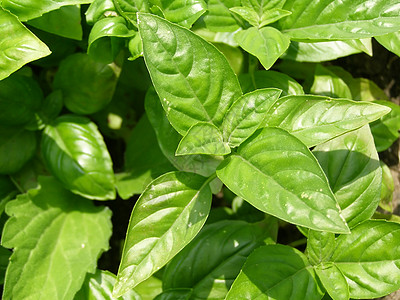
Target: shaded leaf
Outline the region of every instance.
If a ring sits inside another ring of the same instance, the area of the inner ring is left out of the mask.
[[[206,25],[207,29],[216,32],[233,32],[240,28],[234,13],[228,9],[235,7],[240,6],[241,2],[240,0],[207,0],[208,7],[207,8],[207,12],[204,16],[204,21]]]
[[[284,130],[269,127],[258,130],[238,148],[237,152],[224,160],[217,170],[217,175],[228,188],[260,210],[292,223],[313,229],[331,232],[348,232],[348,228],[341,214],[335,198],[330,188],[324,173],[315,158],[304,144]]]
[[[154,300],[189,300],[191,296],[191,289],[171,289],[173,290],[168,290],[164,292],[161,293],[161,294],[154,298]]]
[[[0,246],[0,284],[3,285],[4,283],[5,275],[7,267],[9,263],[10,255],[11,257],[12,252],[5,248]]]
[[[117,282],[114,288],[113,296],[121,296],[160,269],[191,241],[201,229],[209,213],[211,204],[211,193],[207,178],[193,173],[177,172],[171,172],[163,175],[153,181],[142,194],[133,209],[128,229],[121,261],[117,277]]]
[[[108,249],[108,240],[111,235],[111,211],[104,207],[95,207],[92,202],[79,196],[75,195],[64,189],[58,181],[50,177],[43,177],[39,180],[41,187],[19,196],[7,205],[6,211],[10,218],[6,223],[2,237],[2,246],[14,249],[7,271],[3,295],[3,299],[71,299],[80,288],[87,272],[95,272],[97,259],[103,251]]]
[[[400,56],[400,45],[399,47],[400,41],[400,31],[396,31],[396,32],[389,33],[385,35],[376,36],[375,39],[383,46],[388,50],[394,53],[399,56]]]
[[[312,230],[308,230],[306,253],[310,263],[314,265],[318,265],[323,262],[329,261],[330,258],[334,250],[335,244],[335,234],[328,232],[319,232]]]
[[[393,204],[392,199],[393,201],[394,183],[393,178],[391,172],[389,168],[384,162],[380,161],[380,165],[382,170],[382,185],[380,201],[379,206],[383,209],[387,211],[392,213],[393,211]]]
[[[330,97],[352,99],[352,94],[349,88],[343,80],[338,76],[331,72],[326,68],[319,64],[317,64],[315,68],[314,79],[313,84],[310,89],[310,94],[316,94]]]

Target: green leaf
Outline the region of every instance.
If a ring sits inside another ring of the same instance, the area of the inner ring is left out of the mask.
[[[375,38],[378,42],[388,50],[394,53],[399,56],[400,56],[400,45],[399,47],[400,41],[400,31],[396,31],[396,32],[389,33],[385,35],[377,36]]]
[[[251,28],[237,32],[235,36],[236,41],[244,50],[257,57],[260,61],[264,68],[268,70],[282,54],[286,51],[290,44],[290,40],[278,30],[272,27],[266,27],[259,29],[252,27]]]
[[[371,37],[397,31],[400,29],[400,19],[398,18],[400,11],[399,0],[390,1],[382,0],[376,0],[372,2],[344,0],[339,3],[335,0],[324,0],[320,1],[306,0],[287,0],[282,8],[293,13],[280,21],[280,29],[292,39],[301,40],[332,40],[355,39]]]
[[[263,245],[263,241],[265,233],[261,227],[241,221],[233,221],[225,220],[205,226],[192,242],[181,251],[167,266],[163,274],[163,290],[167,290],[181,288],[192,288],[191,299],[224,299],[230,287],[237,276],[248,255],[258,246]]]
[[[222,126],[224,140],[228,142],[229,146],[233,148],[238,146],[245,140],[254,133],[266,116],[266,114],[275,101],[279,98],[281,91],[277,89],[260,89],[242,96],[232,105],[225,117]]]
[[[384,162],[380,161],[380,163],[382,171],[382,184],[381,197],[379,205],[381,208],[389,212],[393,213],[393,202],[394,182],[390,169]]]
[[[11,218],[6,222],[2,237],[2,246],[9,248],[14,248],[10,263],[7,270],[3,295],[3,299],[71,299],[80,288],[87,272],[95,272],[96,262],[101,253],[108,248],[108,240],[111,235],[111,211],[107,208],[94,206],[92,202],[79,196],[73,194],[63,188],[58,181],[50,177],[43,177],[39,180],[41,187],[18,197],[7,205],[6,212]]]
[[[143,56],[143,47],[141,38],[138,32],[136,32],[135,36],[129,40],[128,45],[128,49],[131,55],[128,59],[128,60],[132,60],[131,61],[136,59],[139,57]]]
[[[267,245],[256,249],[248,258],[244,266],[232,286],[226,298],[227,300],[240,299],[263,299],[320,300],[324,294],[317,282],[316,275],[313,268],[309,263],[305,255],[296,249],[283,245]]]
[[[211,193],[207,178],[192,173],[178,172],[171,172],[163,175],[153,181],[142,194],[134,207],[129,224],[121,261],[117,277],[117,282],[114,288],[113,296],[121,296],[160,269],[191,241],[201,229],[206,220],[210,210],[211,202]]]
[[[0,81],[0,125],[10,126],[23,125],[35,118],[35,113],[41,106],[43,99],[43,94],[38,83],[31,78],[17,74],[14,74],[9,77]]]
[[[180,142],[178,146],[176,151],[176,155],[204,154],[215,155],[224,155],[229,154],[231,150],[227,143],[224,142],[222,134],[220,130],[214,125],[209,123],[203,122],[199,122],[191,127],[187,132]]]
[[[277,8],[269,9],[265,9],[264,7],[269,1],[262,1],[262,5],[258,5],[257,11],[254,7],[242,6],[230,8],[230,10],[238,14],[239,15],[253,26],[260,28],[274,22],[278,21],[278,20],[291,14],[292,12]]]
[[[18,171],[34,156],[36,149],[37,143],[36,136],[34,132],[25,130],[22,128],[14,127],[10,127],[0,126],[0,174],[10,174],[14,173]]]
[[[263,14],[261,15],[259,27],[262,27],[275,22],[291,14],[291,12],[283,9],[277,8],[273,8],[263,12]]]
[[[349,287],[345,278],[343,274],[337,266],[327,263],[329,264],[322,264],[314,267],[316,273],[330,296],[335,300],[349,300]]]
[[[141,296],[133,290],[128,291],[126,294],[118,298],[113,298],[112,293],[113,287],[116,281],[116,276],[110,272],[101,270],[96,270],[96,274],[87,274],[84,282],[79,292],[75,295],[74,300],[124,300],[142,300]]]
[[[316,160],[307,147],[294,137],[282,129],[268,127],[258,130],[238,148],[237,152],[224,160],[217,170],[217,175],[226,186],[236,194],[241,197],[260,210],[289,222],[295,224],[318,230],[347,233],[349,230],[341,214],[335,198],[330,188],[324,173]]]
[[[135,291],[141,296],[142,300],[153,300],[156,296],[162,292],[162,281],[159,279],[153,276],[152,276],[147,279],[135,287],[134,291]]]
[[[306,253],[311,264],[318,265],[323,262],[329,261],[330,258],[334,250],[335,244],[335,234],[328,232],[320,232],[312,230],[308,230]]]
[[[98,21],[103,18],[108,16],[117,15],[115,6],[113,2],[115,2],[112,0],[93,0],[89,7],[85,13],[86,18],[86,22],[90,25],[93,25]]]
[[[313,84],[310,89],[310,94],[316,94],[330,97],[352,99],[352,94],[349,88],[346,84],[341,78],[330,71],[326,68],[319,64],[317,64],[315,68],[314,79]]]
[[[81,53],[77,53],[67,57],[66,59],[62,61],[55,76],[53,84],[54,89],[60,89],[63,93],[63,98],[65,106],[72,112],[79,114],[92,114],[104,108],[112,99],[117,82],[120,70],[113,64],[108,65],[100,62],[94,61],[91,57],[86,54]]]
[[[16,187],[11,180],[9,176],[0,175],[0,216],[2,215],[5,209],[5,205],[11,200],[14,199],[16,194],[17,194]]]
[[[64,6],[57,9],[49,12],[37,18],[31,20],[26,23],[44,31],[48,32],[64,37],[77,40],[81,40],[83,32],[82,33],[81,18],[81,10],[79,5],[71,5],[67,6]]]
[[[0,81],[26,64],[30,62],[49,55],[51,52],[47,46],[42,42],[19,21],[17,17],[4,9],[0,5],[0,24],[2,24],[0,31],[2,38],[0,45]],[[5,1],[1,2],[4,6]]]
[[[186,134],[190,127],[199,122],[210,122],[219,127],[222,123],[224,116],[231,105],[241,94],[240,86],[236,76],[225,58],[215,47],[208,43],[192,32],[153,15],[145,14],[139,14],[139,31],[143,41],[144,58],[155,88],[160,98],[169,120],[174,128],[182,135]]]
[[[317,145],[345,133],[356,129],[385,115],[390,111],[387,107],[367,102],[353,101],[345,99],[333,99],[328,97],[309,95],[292,95],[280,98],[269,112],[266,122],[267,126],[275,126],[286,130],[298,138],[309,147]]]
[[[146,115],[144,115],[135,126],[127,143],[125,154],[125,158],[124,173],[116,175],[117,180],[116,184],[118,192],[122,199],[127,199],[135,194],[141,194],[149,183],[160,175],[175,169],[164,155],[158,145],[157,138]]]
[[[93,0],[2,0],[2,7],[8,10],[12,13],[17,16],[19,20],[23,22],[37,18],[48,12],[56,10],[64,6],[68,6],[82,4],[91,3]]]
[[[207,12],[204,16],[204,21],[208,30],[218,32],[233,32],[239,29],[240,27],[235,17],[234,13],[230,11],[230,8],[240,6],[241,2],[240,0],[207,0],[208,7],[207,8]]]
[[[191,289],[175,289],[171,290],[168,290],[164,292],[161,293],[161,294],[154,298],[154,300],[189,300],[191,296]]]
[[[124,46],[124,38],[132,37],[136,35],[135,31],[128,29],[126,21],[123,17],[117,16],[119,17],[110,17],[104,18],[96,22],[93,27],[90,33],[88,41],[88,54],[97,61],[104,63],[109,63],[113,62],[115,58]]]
[[[150,89],[146,95],[145,104],[146,112],[156,134],[160,149],[167,158],[178,170],[197,173],[204,176],[210,176],[215,173],[215,171],[223,158],[219,156],[201,155],[175,156],[175,152],[182,137],[175,130],[171,125],[166,117],[158,97],[154,90]]]
[[[371,129],[374,139],[376,148],[378,152],[383,151],[387,149],[397,140],[399,136],[400,124],[400,107],[394,103],[389,101],[379,100],[381,101],[374,101],[374,102],[391,108],[391,110],[388,114],[383,116],[378,120],[377,120],[370,125]]]
[[[7,267],[9,263],[10,255],[11,257],[12,252],[7,249],[0,247],[0,284],[3,285],[4,283],[5,275]]]
[[[331,259],[332,262],[338,267],[345,277],[349,286],[351,298],[364,299],[377,298],[388,294],[400,288],[400,246],[398,242],[400,235],[400,224],[396,223],[379,220],[369,220],[353,228],[351,234],[347,235],[340,235],[336,241],[336,247]]]
[[[277,88],[283,91],[282,92],[281,96],[292,95],[300,95],[304,94],[302,86],[297,82],[286,74],[275,71],[260,70],[255,72],[252,74],[244,73],[246,74],[240,74],[239,78],[243,92],[246,93],[253,91],[257,89],[268,88]]]
[[[113,2],[118,13],[127,19],[133,24],[137,27],[137,12],[149,12],[150,10],[150,4],[148,0],[113,0]]]
[[[375,148],[373,138],[367,125],[357,130],[345,134],[315,147],[313,152],[328,178],[331,187],[342,210],[342,214],[346,220],[350,227],[352,227],[365,220],[369,219],[375,211],[379,203],[381,191],[382,173],[380,166],[378,155]]]
[[[85,117],[70,115],[63,115],[55,120],[53,124],[47,125],[43,133],[41,144],[42,154],[45,161],[52,174],[63,183],[65,187],[69,189],[74,193],[92,199],[103,200],[115,198],[114,177],[112,166],[112,162],[102,137],[95,124]]]

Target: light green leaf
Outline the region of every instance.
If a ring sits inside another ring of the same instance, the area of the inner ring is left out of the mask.
[[[260,70],[255,72],[252,74],[245,73],[240,75],[239,78],[243,92],[246,93],[253,91],[257,89],[268,88],[277,88],[283,91],[282,92],[281,96],[292,95],[300,95],[304,94],[302,86],[297,82],[286,74],[275,71]]]
[[[271,27],[266,27],[259,29],[252,27],[251,28],[237,32],[235,36],[236,41],[244,50],[257,57],[260,61],[264,68],[268,70],[283,53],[288,49],[290,42],[289,38],[288,38],[275,28]]]
[[[267,299],[314,300],[320,300],[324,294],[316,279],[316,275],[313,268],[309,263],[305,255],[296,249],[283,245],[267,245],[256,249],[248,258],[244,266],[232,286],[226,298],[227,300],[246,299]]]
[[[237,152],[224,160],[217,170],[217,175],[226,186],[236,194],[241,197],[260,210],[294,224],[321,231],[349,233],[347,225],[340,213],[339,207],[322,170],[318,163],[307,147],[296,138],[282,129],[268,127],[257,131],[238,148]]]
[[[4,9],[0,5],[0,24],[2,24],[0,31],[2,38],[0,42],[0,81],[26,64],[50,54],[51,52],[47,46],[42,42],[19,21],[17,17]],[[3,6],[5,1],[2,1]]]
[[[287,0],[282,8],[293,13],[280,21],[280,29],[293,39],[300,40],[332,40],[355,39],[371,37],[397,31],[400,29],[400,19],[398,18],[400,11],[399,1],[374,0],[369,2],[363,1],[344,0],[339,2],[336,0],[324,0],[320,1],[308,0]]]
[[[60,89],[63,93],[63,99],[66,107],[71,111],[78,114],[92,114],[104,108],[112,99],[119,75],[120,69],[113,64],[108,65],[100,62],[94,61],[91,57],[86,54],[81,53],[77,53],[67,57],[62,61],[57,72],[56,72],[53,84],[54,89]]]
[[[139,121],[133,129],[126,146],[124,172],[116,175],[117,180],[116,185],[119,194],[123,199],[127,199],[135,194],[141,194],[149,183],[160,175],[175,169],[164,155],[158,145],[157,138],[146,115],[144,115]]]
[[[236,75],[240,74],[242,71],[244,67],[244,54],[242,50],[237,47],[234,47],[230,45],[222,43],[214,43],[214,46],[225,56]]]
[[[163,275],[163,290],[167,290],[181,288],[192,288],[191,299],[224,299],[230,287],[237,276],[247,257],[254,249],[263,244],[264,235],[266,235],[261,226],[240,221],[233,221],[225,220],[205,226],[192,242],[181,251],[167,266]]]
[[[253,8],[243,6],[239,6],[237,7],[233,7],[229,9],[231,11],[239,15],[240,16],[250,24],[253,26],[258,27],[260,19],[259,15],[258,14]]]
[[[98,130],[96,125],[87,118],[73,115],[63,115],[55,120],[53,124],[47,125],[43,133],[41,144],[42,154],[47,166],[53,175],[63,183],[65,187],[69,189],[74,193],[92,199],[103,200],[115,198],[114,177],[112,166],[112,162],[102,136]]]
[[[254,133],[266,116],[266,114],[275,101],[279,98],[281,91],[277,89],[260,89],[242,96],[232,105],[225,117],[222,126],[224,140],[228,142],[229,146],[233,148],[238,146],[245,140]]]
[[[342,210],[342,214],[351,228],[359,223],[370,218],[375,211],[379,203],[381,191],[382,173],[380,166],[378,155],[375,148],[373,138],[368,126],[365,126],[357,130],[345,134],[315,147],[313,152],[328,178],[331,187]]]
[[[240,27],[237,21],[235,14],[228,9],[242,5],[240,0],[207,0],[208,7],[207,8],[207,12],[204,16],[204,21],[208,30],[216,32],[233,32],[239,29]]]
[[[265,26],[291,14],[291,12],[289,11],[277,8],[269,9],[264,9],[261,5],[257,11],[252,7],[240,6],[242,7],[234,7],[229,9],[239,15],[253,26],[260,28]],[[263,5],[267,3],[263,1]]]
[[[340,270],[345,277],[349,286],[351,298],[364,299],[377,298],[388,294],[400,288],[400,246],[398,242],[400,238],[400,224],[396,223],[379,220],[369,220],[353,228],[351,234],[339,236],[336,241],[336,247],[331,260]]]
[[[345,133],[361,127],[366,124],[375,120],[389,113],[390,109],[384,106],[368,102],[353,101],[345,99],[333,99],[328,97],[309,95],[292,95],[280,98],[269,112],[266,122],[267,126],[275,126],[286,130],[298,138],[309,147],[317,145]]]
[[[376,36],[375,39],[383,46],[388,50],[396,54],[396,55],[400,56],[400,31],[396,31],[396,32],[389,33],[385,35]]]
[[[0,81],[0,124],[7,126],[23,125],[35,118],[35,112],[39,110],[43,100],[43,93],[38,83],[30,77],[22,76],[18,74],[14,74],[9,77]]]
[[[103,251],[108,249],[108,240],[111,235],[111,211],[104,207],[94,206],[92,202],[79,196],[75,195],[64,189],[58,181],[50,177],[43,177],[39,180],[41,187],[18,197],[7,205],[6,211],[10,218],[6,223],[2,237],[2,246],[14,249],[6,275],[3,299],[71,299],[80,288],[87,272],[95,272],[97,259]]]
[[[177,172],[171,172],[163,175],[152,182],[142,194],[133,209],[128,229],[121,261],[113,294],[119,297],[146,279],[162,267],[190,242],[198,233],[207,219],[211,205],[211,193],[207,178],[193,173]]]
[[[137,12],[149,12],[150,10],[150,4],[148,0],[113,0],[113,2],[118,13],[119,14],[124,17],[130,21],[137,27]]]
[[[380,163],[382,171],[382,184],[381,197],[379,205],[381,208],[389,212],[393,213],[393,209],[394,203],[392,202],[393,198],[394,186],[394,181],[390,169],[384,162],[380,161]]]
[[[318,265],[323,262],[329,261],[330,258],[334,250],[335,244],[335,234],[328,232],[320,232],[312,230],[308,230],[306,253],[311,264]]]
[[[203,122],[199,122],[191,127],[187,132],[180,142],[178,146],[176,151],[176,155],[204,154],[215,155],[224,155],[229,154],[231,150],[227,143],[224,142],[222,134],[220,130],[214,125],[209,123]]]
[[[10,174],[14,173],[18,171],[34,156],[36,149],[37,143],[36,136],[34,132],[25,130],[22,128],[14,127],[10,127],[0,126],[0,174]]]
[[[65,6],[69,6],[74,5],[91,3],[93,0],[2,0],[2,4],[3,8],[8,10],[12,13],[17,16],[19,20],[23,22],[37,18],[48,12],[53,11]]]
[[[93,0],[89,7],[85,13],[86,18],[86,22],[90,25],[94,25],[96,22],[105,17],[115,15],[119,15],[116,13],[116,9],[114,5],[113,0]]]
[[[37,18],[31,20],[26,23],[37,28],[60,36],[77,40],[81,40],[83,32],[82,33],[81,18],[81,10],[79,5],[71,5],[67,6],[64,6],[57,9],[49,12]]]
[[[277,8],[272,8],[272,9],[264,11],[262,15],[261,15],[259,27],[262,27],[275,22],[291,14],[291,12],[283,9]]]
[[[135,291],[141,296],[142,300],[153,300],[156,296],[162,292],[162,281],[159,279],[153,276],[152,276],[147,279],[135,287],[134,291]]]
[[[127,38],[135,36],[135,31],[128,29],[126,21],[123,17],[117,16],[119,17],[110,17],[104,18],[96,22],[93,27],[90,33],[88,41],[88,54],[97,61],[105,63],[109,63],[113,62],[115,58],[121,50],[124,45],[124,39],[122,38]]]
[[[383,151],[387,149],[397,140],[399,136],[400,124],[400,109],[399,105],[389,101],[379,100],[381,101],[374,101],[374,102],[391,108],[391,110],[388,114],[383,116],[378,120],[377,120],[370,125],[371,129],[374,139],[376,148],[378,152]]]
[[[208,43],[192,32],[153,15],[145,14],[139,14],[139,31],[143,41],[144,58],[155,88],[160,98],[169,120],[176,130],[183,136],[193,125],[199,122],[212,122],[218,127],[222,124],[224,116],[231,105],[241,94],[240,86],[236,76],[225,58],[215,47]]]
[[[143,47],[141,38],[138,32],[136,32],[135,36],[129,40],[128,47],[128,49],[131,55],[128,59],[132,61],[133,60],[137,59],[139,57],[143,56]]]
[[[171,125],[166,117],[158,97],[154,90],[150,89],[146,95],[145,104],[146,112],[156,134],[160,149],[167,158],[178,170],[196,173],[205,176],[210,176],[215,173],[216,169],[222,160],[222,157],[218,156],[203,155],[175,156],[175,152],[182,137],[175,130]]]
[[[75,295],[74,300],[142,300],[142,297],[138,293],[133,290],[128,291],[126,294],[118,298],[114,298],[112,295],[112,291],[116,280],[116,276],[110,272],[101,270],[96,270],[96,274],[87,274],[84,282],[79,292]]]
[[[345,278],[343,274],[337,266],[328,263],[326,264],[322,264],[314,267],[316,273],[330,296],[335,300],[349,300],[349,287]]]
[[[315,68],[314,79],[313,84],[310,89],[310,94],[316,94],[330,97],[352,99],[352,94],[349,88],[346,84],[341,78],[330,71],[326,68],[319,64],[317,64]]]

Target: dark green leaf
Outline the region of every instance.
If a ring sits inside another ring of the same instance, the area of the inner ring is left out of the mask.
[[[191,296],[191,289],[171,289],[173,290],[168,290],[164,292],[161,293],[161,294],[154,298],[154,300],[189,300]]]
[[[128,47],[129,51],[131,55],[128,59],[130,60],[134,60],[141,56],[143,56],[143,47],[141,38],[139,34],[140,33],[136,33],[134,37],[129,40]]]
[[[338,267],[345,277],[350,289],[350,298],[365,299],[375,298],[386,295],[400,288],[400,246],[398,242],[400,235],[400,224],[396,223],[379,220],[369,220],[353,228],[351,234],[347,235],[340,235],[336,241],[336,247],[331,260]]]
[[[107,65],[103,63],[94,61],[91,57],[86,54],[81,53],[77,53],[68,57],[62,61],[55,76],[53,85],[54,89],[62,89],[65,106],[71,111],[78,114],[92,114],[102,109],[111,101],[117,82],[120,70],[116,65],[112,64]]]
[[[4,284],[4,280],[7,267],[9,263],[9,259],[12,253],[11,251],[0,246],[0,284],[2,285]]]
[[[291,95],[282,98],[277,101],[269,112],[269,116],[265,123],[269,126],[274,126],[282,128],[286,130],[298,138],[309,147],[322,143],[337,136],[358,128],[387,114],[391,110],[384,106],[366,102],[353,101],[345,99],[334,99],[327,97],[308,95],[303,95],[297,96]]]
[[[345,134],[315,147],[313,152],[328,178],[331,187],[342,210],[343,215],[350,227],[352,227],[365,220],[369,219],[375,211],[379,203],[381,191],[382,172],[380,167],[379,158],[375,148],[373,138],[367,125],[357,130]]]
[[[235,99],[241,95],[240,86],[236,77],[225,58],[216,48],[188,30],[168,22],[158,17],[147,14],[139,14],[139,29],[143,42],[144,57],[153,82],[169,120],[176,130],[183,135],[194,125],[199,122],[210,122],[220,126],[227,111]]]
[[[2,24],[0,31],[2,38],[0,45],[0,81],[26,64],[30,62],[46,56],[51,53],[48,47],[42,42],[19,21],[17,17],[5,10],[0,5],[0,24]],[[5,1],[1,3],[4,5]]]
[[[297,250],[288,246],[280,245],[268,245],[256,249],[248,258],[243,268],[233,284],[226,298],[227,300],[246,299],[266,299],[311,300],[319,300],[323,297],[323,292],[317,281],[315,271],[308,261],[304,254]]]
[[[330,71],[326,68],[319,64],[317,64],[315,69],[314,78],[313,84],[310,89],[310,93],[315,94],[331,97],[338,98],[343,98],[350,99],[352,98],[352,94],[349,88],[346,84],[341,78]]]
[[[2,238],[2,246],[9,248],[14,248],[10,263],[7,270],[3,295],[3,299],[71,299],[80,288],[87,272],[94,272],[99,255],[108,248],[108,240],[111,235],[111,211],[104,207],[95,207],[92,202],[79,196],[75,195],[64,189],[58,181],[50,177],[42,177],[40,181],[40,189],[31,190],[26,194],[18,196],[16,200],[9,202],[5,210],[10,217],[5,226]]]
[[[115,198],[114,177],[112,166],[112,162],[104,141],[95,124],[85,117],[70,115],[65,115],[56,119],[54,123],[47,125],[43,133],[41,145],[43,158],[51,172],[69,189],[75,193],[91,199],[105,200]]]
[[[113,296],[121,296],[160,269],[191,241],[201,229],[206,220],[210,210],[211,202],[211,193],[207,178],[192,173],[178,172],[171,172],[163,175],[153,181],[142,194],[133,209],[128,229],[117,278],[117,282],[114,288]]]
[[[240,221],[230,221],[226,220],[206,226],[189,245],[184,248],[168,265],[163,275],[163,290],[182,288],[192,288],[191,299],[225,299],[226,294],[238,274],[248,255],[257,247],[263,244],[263,240],[266,234],[261,226]]]
[[[176,155],[202,154],[217,155],[224,155],[229,154],[231,150],[227,143],[224,142],[222,134],[220,130],[212,124],[203,122],[199,122],[191,127],[187,132],[180,142],[178,146],[176,151]]]
[[[384,35],[376,36],[375,39],[383,46],[388,50],[394,53],[399,56],[400,56],[400,45],[399,47],[400,41],[400,31],[396,31],[398,32],[394,32]]]
[[[320,232],[312,230],[308,230],[306,253],[311,264],[316,265],[329,260],[334,250],[335,244],[335,234],[328,232]]]
[[[281,29],[293,39],[302,40],[323,40],[356,39],[370,37],[397,31],[400,29],[400,19],[398,18],[400,11],[399,1],[375,0],[372,2],[345,0],[338,2],[335,0],[324,0],[320,1],[308,0],[287,0],[282,8],[292,12],[291,15],[281,20],[280,23]]]
[[[44,31],[52,33],[60,36],[77,40],[82,40],[81,12],[79,5],[70,5],[68,6],[64,6],[57,9],[49,12],[37,18],[31,20],[27,22],[30,25],[40,29]]]
[[[335,300],[349,300],[349,287],[347,283],[346,279],[343,274],[337,266],[330,263],[322,264],[314,267],[316,273],[330,296]]]
[[[222,126],[224,140],[228,142],[229,146],[233,148],[238,146],[245,140],[253,134],[260,125],[262,121],[266,118],[266,114],[269,110],[275,101],[279,98],[281,91],[277,89],[262,89],[249,93],[248,93],[239,98],[231,107],[225,117]]]
[[[224,160],[217,170],[217,175],[228,188],[260,210],[292,223],[313,229],[331,232],[349,232],[348,227],[340,213],[339,207],[322,170],[318,163],[307,147],[294,137],[282,129],[268,127],[257,131],[238,148],[237,152]]]
[[[204,21],[208,29],[215,32],[231,32],[235,31],[240,28],[233,12],[228,9],[238,6],[240,6],[241,2],[240,0],[207,0],[208,7],[207,8],[207,12],[204,17]]]
[[[259,59],[264,68],[268,70],[282,54],[286,51],[290,44],[290,40],[278,30],[272,27],[266,27],[259,29],[252,27],[251,28],[237,32],[235,36],[235,39],[240,46],[245,50]]]

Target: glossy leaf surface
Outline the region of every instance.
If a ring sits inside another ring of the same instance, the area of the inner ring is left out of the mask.
[[[35,113],[41,106],[43,99],[43,94],[38,83],[29,77],[22,76],[14,73],[12,76],[0,81],[0,125],[10,126],[21,125],[28,123],[35,117]]]
[[[209,213],[211,204],[211,192],[206,178],[196,174],[181,172],[171,172],[160,176],[149,185],[136,203],[131,216],[117,278],[117,282],[114,288],[114,296],[120,296],[146,279],[161,268],[191,241],[201,229]]]
[[[52,174],[63,183],[63,185],[75,193],[91,199],[103,200],[115,198],[114,177],[112,166],[112,162],[104,141],[95,124],[85,117],[70,115],[65,115],[56,119],[54,123],[46,126],[42,138],[41,147],[44,159]]]
[[[202,154],[217,155],[225,155],[231,152],[230,148],[227,143],[224,142],[222,134],[220,130],[212,124],[203,122],[199,122],[191,127],[183,138],[180,142],[176,151],[176,155]]]
[[[313,152],[328,178],[331,187],[342,210],[343,215],[350,227],[370,218],[375,211],[379,203],[381,191],[382,173],[380,166],[378,154],[375,149],[373,138],[367,125],[357,130],[353,131],[331,140],[314,148]]]
[[[378,42],[388,50],[394,53],[399,56],[400,56],[400,45],[399,47],[400,41],[400,31],[396,31],[398,32],[393,32],[385,35],[377,36],[375,38]]]
[[[277,89],[260,89],[242,96],[232,105],[225,117],[222,126],[224,138],[229,144],[230,147],[236,147],[253,134],[260,125],[262,121],[266,118],[266,114],[270,108],[280,95],[281,91]]]
[[[347,283],[346,279],[343,274],[337,266],[329,263],[325,264],[322,264],[314,267],[315,271],[322,283],[327,292],[333,299],[338,300],[349,300],[349,287]]]
[[[110,65],[95,61],[88,55],[81,53],[76,53],[63,60],[55,76],[53,85],[54,89],[60,89],[63,93],[64,104],[71,112],[79,114],[92,114],[104,108],[111,100],[117,83],[119,72],[114,65]]]
[[[242,94],[237,78],[226,59],[216,48],[188,30],[173,24],[153,15],[145,14],[139,14],[139,29],[143,42],[143,48],[145,61],[154,85],[169,120],[176,130],[183,135],[194,125],[198,122],[213,122],[217,127],[221,125],[224,116],[234,100]]]
[[[366,102],[359,102],[343,99],[334,99],[326,97],[310,95],[302,96],[287,96],[279,99],[269,113],[269,117],[266,121],[267,125],[283,128],[298,138],[309,147],[317,145],[345,133],[358,128],[381,117],[391,111],[386,107]]]
[[[253,2],[257,4],[255,8],[251,5],[247,6],[235,7],[231,8],[230,10],[238,14],[253,26],[260,28],[276,21],[291,14],[292,12],[277,8],[268,9],[268,1],[260,1],[261,3]],[[246,0],[241,2],[245,2],[246,6]]]
[[[280,23],[281,29],[293,39],[304,40],[310,39],[318,40],[353,39],[371,37],[397,31],[400,29],[400,20],[398,16],[400,12],[399,0],[390,1],[382,0],[376,0],[371,2],[363,1],[344,0],[339,2],[335,0],[323,0],[319,1],[309,0],[289,0],[284,3],[283,9],[291,11],[291,15],[283,19]]]
[[[222,160],[222,158],[220,157],[205,155],[175,156],[175,152],[182,137],[175,130],[171,125],[166,117],[158,97],[154,90],[149,90],[146,96],[145,103],[146,112],[156,134],[160,149],[167,158],[178,170],[196,173],[205,176],[210,176],[215,173],[215,170]]]
[[[328,232],[318,232],[313,230],[309,230],[308,232],[306,253],[311,264],[316,265],[329,260],[334,250],[335,246],[335,234]]]
[[[314,270],[307,260],[304,254],[297,250],[288,246],[280,245],[267,245],[256,249],[248,258],[238,277],[233,284],[226,298],[227,300],[240,299],[277,299],[300,300],[308,299],[311,300],[318,300],[322,298],[323,292],[317,282]]]
[[[292,223],[313,229],[331,232],[348,232],[348,228],[341,214],[335,198],[330,188],[324,173],[314,157],[305,145],[284,130],[269,127],[258,130],[238,148],[237,152],[224,160],[217,170],[217,175],[226,186],[236,194],[241,197],[260,210]]]
[[[84,4],[92,2],[92,0],[2,0],[2,7],[8,10],[15,15],[22,21],[26,21],[34,19],[41,16],[46,13],[56,10],[64,6],[80,4]]]
[[[331,97],[338,98],[343,98],[350,99],[352,98],[352,94],[349,88],[343,80],[338,76],[326,68],[319,64],[315,67],[314,79],[313,84],[310,89],[310,93],[315,94]]]
[[[379,220],[371,220],[363,223],[352,229],[351,235],[341,235],[337,238],[336,245],[331,261],[339,268],[346,278],[350,291],[350,297],[361,299],[376,298],[390,293],[400,288],[400,270],[399,266],[400,256],[400,251],[398,241],[400,233],[400,224],[396,223]]]
[[[204,21],[206,25],[207,29],[217,32],[231,32],[236,31],[239,27],[235,14],[228,9],[238,6],[240,6],[241,2],[240,0],[207,0],[208,7],[207,8],[207,12],[204,17]]]
[[[264,68],[268,70],[282,54],[286,51],[290,44],[290,40],[279,31],[272,27],[266,27],[259,29],[252,27],[251,28],[237,32],[235,36],[235,39],[240,46],[245,50],[259,59]]]
[[[0,44],[0,80],[4,79],[27,63],[49,55],[51,53],[48,47],[42,42],[19,21],[17,17],[0,7],[0,22],[2,25],[0,29],[0,34],[2,37]],[[2,3],[4,6],[4,1]]]
[[[168,264],[163,276],[163,289],[166,290],[180,288],[192,288],[191,299],[224,299],[230,287],[237,276],[247,257],[255,248],[263,244],[264,235],[263,228],[254,224],[250,224],[242,221],[231,221],[225,220],[206,226],[196,237],[191,243],[187,246]]]
[[[2,237],[2,246],[9,248],[14,248],[10,264],[7,270],[4,290],[3,299],[71,299],[80,288],[87,272],[94,272],[99,255],[108,248],[108,240],[111,235],[111,212],[107,208],[94,206],[92,202],[79,196],[75,195],[64,189],[58,181],[50,177],[42,177],[40,181],[40,188],[19,196],[7,205],[6,211],[10,218],[7,222]]]
[[[116,11],[115,4],[114,6],[113,0],[93,0],[88,8],[85,13],[86,18],[86,22],[90,25],[92,25],[99,20],[108,14],[109,14]],[[118,3],[118,1],[115,2]]]

